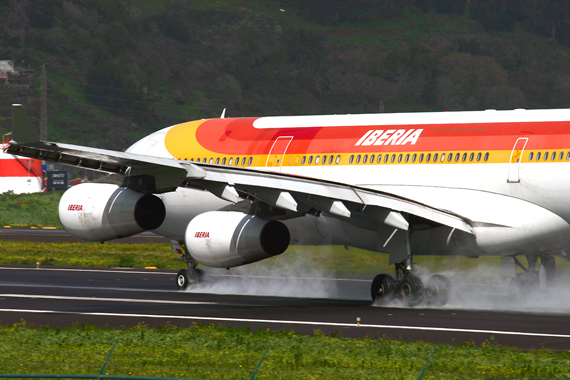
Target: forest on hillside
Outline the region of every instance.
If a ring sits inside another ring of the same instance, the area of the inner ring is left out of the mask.
[[[0,60],[12,60],[21,65],[31,65],[38,74],[42,64],[46,64],[48,79],[49,139],[119,149],[125,148],[143,135],[163,127],[192,119],[219,116],[225,107],[230,117],[271,115],[497,109],[570,107],[570,4],[561,0],[281,0],[221,1],[147,0],[0,0]]]

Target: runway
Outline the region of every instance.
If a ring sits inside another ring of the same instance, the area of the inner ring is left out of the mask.
[[[354,278],[319,278],[301,277],[295,278],[258,275],[237,275],[223,271],[209,271],[206,283],[193,291],[179,292],[174,285],[175,272],[158,270],[50,268],[11,267],[3,266],[0,270],[0,324],[10,324],[25,320],[36,325],[69,326],[75,323],[122,327],[133,326],[141,322],[151,326],[170,324],[186,326],[196,323],[210,323],[255,329],[290,330],[308,334],[318,329],[328,334],[337,332],[346,337],[388,337],[410,341],[420,340],[437,343],[483,342],[492,338],[496,343],[523,348],[548,348],[562,350],[570,350],[570,327],[567,312],[528,312],[477,310],[453,307],[439,308],[372,307],[367,299],[370,279]],[[334,296],[323,297],[327,290],[335,289]],[[288,287],[296,290],[288,294]],[[266,285],[274,283],[274,289]]]

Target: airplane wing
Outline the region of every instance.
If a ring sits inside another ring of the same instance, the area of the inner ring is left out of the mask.
[[[236,203],[243,198],[255,199],[281,210],[294,213],[322,212],[358,223],[364,223],[371,219],[402,230],[408,230],[408,222],[402,214],[414,215],[436,224],[443,225],[472,234],[474,233],[470,220],[446,210],[439,209],[389,193],[361,188],[341,183],[291,175],[244,168],[192,163],[186,161],[85,147],[67,144],[39,141],[22,105],[13,105],[13,132],[11,144],[5,151],[7,153],[116,174],[123,176],[123,185],[137,191],[152,193],[171,191],[180,186],[202,188],[228,201]]]

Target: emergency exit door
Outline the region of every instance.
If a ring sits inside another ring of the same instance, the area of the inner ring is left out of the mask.
[[[518,138],[516,141],[510,156],[508,172],[508,176],[507,183],[520,183],[520,164],[522,160],[525,147],[528,142],[529,138],[523,137],[525,138]]]
[[[276,171],[280,172],[286,152],[294,136],[281,136],[274,140],[274,141],[268,156],[267,158],[266,167],[267,170]]]

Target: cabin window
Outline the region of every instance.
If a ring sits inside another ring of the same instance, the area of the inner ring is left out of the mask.
[[[363,160],[363,164],[366,164],[368,159],[368,155],[364,155]]]
[[[237,157],[235,159],[235,166],[238,166],[239,164],[240,159],[241,158]],[[279,160],[278,161],[279,163]]]
[[[420,153],[419,160],[420,163],[423,162],[424,156],[423,152],[421,155]]]
[[[225,165],[226,164],[226,160],[225,156],[222,160],[222,165]]]
[[[377,163],[381,163],[382,157],[382,155],[380,154],[378,154],[377,161]]]
[[[306,156],[303,156],[301,162],[302,165],[304,165],[306,161]]]
[[[356,159],[356,162],[357,164],[360,163],[361,157],[361,155],[358,155]]]
[[[559,155],[559,160],[562,160],[564,155],[564,153],[562,150]]]
[[[326,162],[327,156],[325,155],[323,155],[322,162],[322,164],[326,164]]]
[[[464,153],[462,156],[462,162],[465,162],[467,158],[467,153]]]
[[[215,164],[218,165],[220,161],[220,160],[219,156],[218,158],[216,158]]]
[[[351,155],[349,160],[349,164],[352,164],[354,160],[354,155]]]
[[[489,153],[487,152],[484,157],[484,160],[485,162],[488,161],[489,155]]]
[[[443,162],[445,161],[445,153],[443,153],[442,152],[440,161]]]
[[[481,157],[482,155],[480,151],[477,156],[477,161],[478,163],[481,159]]]
[[[570,151],[569,151],[566,156],[566,160],[570,160]]]
[[[319,164],[320,160],[320,156],[315,156],[315,164]]]
[[[406,164],[408,162],[410,158],[410,154],[406,154],[405,160]]]
[[[398,159],[398,163],[401,163],[403,156],[403,154],[399,154]]]
[[[539,161],[541,157],[541,152],[537,152],[536,156],[536,160]]]
[[[197,162],[199,163],[200,162],[200,158],[197,158],[196,161]]]
[[[202,162],[205,163],[207,162],[207,158],[204,158]]]
[[[438,153],[434,154],[433,162],[436,163],[438,159],[438,154],[436,154]]]
[[[544,161],[547,161],[548,160],[549,152],[545,152],[543,157]]]
[[[297,155],[294,162],[295,165],[298,165],[300,161],[300,156]]]
[[[556,160],[556,152],[553,152],[551,156],[551,160],[554,161]]]
[[[373,164],[374,163],[375,155],[373,155],[375,154],[371,155],[370,159],[370,163]]]
[[[428,154],[427,154],[426,158],[426,162],[430,162],[431,158],[431,153],[430,153]]]
[[[458,162],[460,157],[460,153],[456,153],[455,158],[455,162]]]
[[[248,160],[248,166],[251,166],[252,162],[252,158],[251,156]],[[296,165],[298,162],[299,156],[297,156],[296,161]]]
[[[392,154],[390,162],[393,163],[394,163],[396,156],[395,154]]]
[[[472,162],[474,158],[474,153],[472,152],[469,157],[469,161]]]
[[[312,164],[313,160],[313,157],[311,156],[309,156],[308,163],[309,165]],[[316,161],[317,161],[318,164],[318,156]]]
[[[335,156],[331,155],[330,154],[328,164],[332,164],[334,157]]]
[[[232,156],[229,160],[228,165],[231,166],[233,162],[233,158]]]
[[[246,158],[247,157],[243,157],[242,160],[241,165],[244,166],[245,166]]]
[[[452,161],[453,155],[454,154],[450,153],[448,155],[447,161],[450,162]]]
[[[416,160],[417,156],[418,155],[414,153],[412,157],[412,162],[414,163]]]
[[[529,161],[532,161],[534,154],[533,152],[530,152],[528,158]]]
[[[389,158],[389,154],[385,154],[384,157],[384,163],[387,163]]]
[[[340,163],[341,156],[339,155],[337,155],[336,158],[335,163],[338,164]]]

